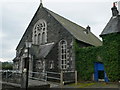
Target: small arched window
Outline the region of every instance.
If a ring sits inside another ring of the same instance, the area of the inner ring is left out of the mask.
[[[62,42],[61,40],[59,44],[60,48],[60,60],[61,64],[60,62],[61,66],[60,64],[62,70],[63,68],[63,70],[67,69],[67,41],[66,40],[62,40]]]
[[[38,69],[43,69],[43,65],[42,61],[37,61],[36,65]]]

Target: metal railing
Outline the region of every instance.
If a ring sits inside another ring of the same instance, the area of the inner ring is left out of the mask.
[[[56,72],[46,72],[47,74],[47,79],[49,79],[58,80],[60,84],[61,82],[62,86],[64,83],[74,82],[77,83],[77,71],[61,71],[60,73]],[[49,74],[53,74],[51,75],[49,77]],[[72,75],[71,77],[69,76]]]
[[[46,71],[46,72],[31,72],[29,73],[29,77],[30,79],[35,79],[35,80],[45,81],[46,82],[46,81],[52,81],[53,80],[53,81],[58,81],[59,83],[64,84],[64,83],[73,82],[77,83],[77,72],[76,71],[61,71],[61,72],[50,72],[50,71]],[[69,75],[72,74],[71,78],[69,78]],[[67,78],[66,78],[67,77]],[[72,79],[71,79],[72,78]]]
[[[32,79],[44,81],[47,81],[47,74],[44,72],[29,72],[29,78]]]
[[[47,79],[51,79],[60,80],[60,74],[62,73],[54,72],[48,72],[47,70],[46,74],[47,72]],[[51,76],[48,74],[53,74]],[[57,75],[58,75],[58,77],[54,77]]]
[[[21,77],[22,73],[20,71],[16,70],[1,70],[0,73],[2,76],[2,81],[7,82],[20,84],[21,82]]]

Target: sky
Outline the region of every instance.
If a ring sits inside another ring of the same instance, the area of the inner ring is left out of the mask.
[[[18,44],[30,22],[40,4],[40,0],[1,0],[0,3],[0,61],[12,61],[15,57],[16,52],[15,50]],[[72,21],[85,28],[86,27],[89,25],[91,27],[91,31],[99,38],[102,40],[99,36],[101,32],[102,32],[105,26],[108,22],[112,15],[111,10],[111,8],[114,2],[118,0],[42,0],[43,6],[68,19]]]

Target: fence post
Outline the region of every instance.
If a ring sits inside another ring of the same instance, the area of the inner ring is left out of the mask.
[[[6,70],[6,79],[8,83],[8,70]]]
[[[45,77],[45,81],[47,82],[47,72],[44,73]]]
[[[63,71],[61,71],[60,76],[60,81],[62,87],[63,85]]]
[[[21,77],[21,88],[25,88],[26,86],[26,70],[25,68],[22,72]]]
[[[75,71],[75,83],[77,86],[77,71]]]

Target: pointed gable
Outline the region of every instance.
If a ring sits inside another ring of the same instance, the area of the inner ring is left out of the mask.
[[[34,16],[28,26],[20,41],[17,47],[16,46],[16,51],[19,47],[19,49],[24,46],[26,40],[29,39],[29,41],[32,41],[32,33],[33,27],[36,22],[36,18],[38,18],[39,14],[41,11],[41,10],[44,11],[46,11],[42,9],[44,9],[42,3],[41,3],[36,12]]]
[[[100,36],[107,35],[107,34],[116,33],[120,32],[120,15],[117,16],[113,17],[112,17],[109,22],[108,22],[106,26],[102,32]]]

